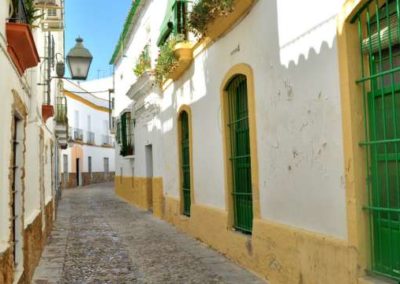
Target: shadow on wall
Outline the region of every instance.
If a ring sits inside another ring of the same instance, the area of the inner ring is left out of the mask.
[[[176,86],[182,81],[173,84],[173,93],[170,104],[161,114],[160,121],[169,123],[167,128],[163,127],[162,132],[165,137],[175,137],[170,142],[165,141],[170,156],[177,151],[176,125],[179,106],[184,101],[181,97],[191,94],[191,106],[193,123],[201,121],[202,129],[193,128],[193,141],[201,137],[202,156],[197,158],[203,160],[205,167],[213,160],[223,161],[223,147],[220,90],[222,79],[232,66],[243,63],[252,67],[255,79],[256,122],[258,145],[261,203],[275,205],[266,207],[261,213],[276,220],[342,238],[346,237],[345,187],[343,173],[342,126],[336,40],[336,18],[331,16],[315,27],[296,37],[290,44],[291,51],[287,53],[288,44],[280,48],[278,29],[277,1],[258,1],[255,5],[265,5],[252,10],[247,18],[224,38],[214,43],[212,47],[204,51],[203,62],[197,62],[190,67],[184,78],[190,78],[179,90]],[[216,68],[202,68],[201,77],[195,69],[226,58],[226,50],[235,47],[231,35],[243,34],[243,37],[237,37],[240,49],[231,51],[229,67],[226,63],[211,65]],[[220,181],[219,172],[211,167],[202,169],[209,172],[208,181]],[[201,79],[206,87],[203,95],[195,86],[202,85]],[[282,57],[292,59],[282,64]],[[308,195],[314,195],[313,203],[308,199]],[[224,192],[222,188],[219,196],[223,199]],[[178,166],[178,161],[167,166]],[[199,142],[194,142],[193,147],[199,146]],[[249,29],[258,33],[248,33]],[[312,212],[324,212],[319,215]],[[289,202],[287,196],[292,196]]]

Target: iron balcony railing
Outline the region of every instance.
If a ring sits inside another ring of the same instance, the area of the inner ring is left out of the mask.
[[[25,4],[23,0],[13,0],[12,3],[13,11],[12,15],[9,19],[10,22],[17,23],[29,24],[29,19]]]
[[[87,134],[87,143],[90,144],[95,144],[95,133],[90,131],[88,131]]]
[[[102,144],[105,145],[112,145],[112,137],[109,135],[102,135]]]
[[[57,97],[56,100],[56,112],[55,121],[58,123],[63,124],[67,123],[68,120],[67,115],[67,102],[66,97],[62,97],[64,96],[60,97]]]
[[[79,141],[83,141],[83,130],[78,128],[70,128],[70,132],[72,136],[72,140]]]

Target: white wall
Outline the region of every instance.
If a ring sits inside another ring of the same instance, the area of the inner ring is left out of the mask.
[[[109,158],[109,172],[115,172],[115,151],[113,148],[103,147],[103,135],[111,136],[109,129],[109,112],[98,110],[78,100],[67,95],[68,113],[69,126],[73,128],[79,128],[83,130],[83,139],[86,144],[88,137],[88,131],[95,133],[95,145],[82,145],[83,154],[82,169],[83,172],[88,172],[88,157],[92,156],[92,172],[104,172],[104,158]],[[112,78],[106,78],[98,80],[90,81],[78,84],[65,81],[64,88],[85,100],[89,101],[99,107],[109,108],[108,92],[104,92],[98,93],[98,91],[103,91],[112,88]],[[71,157],[71,149],[62,150],[62,155],[68,155],[68,173],[72,172]],[[62,160],[61,165],[61,171],[64,172],[64,165]],[[78,113],[79,123],[76,120],[76,113]],[[83,93],[81,92],[93,92],[93,94]],[[90,130],[88,121],[90,116]],[[112,136],[112,142],[115,140]]]
[[[41,67],[32,68],[27,70],[23,76],[19,76],[8,54],[5,29],[6,18],[8,18],[9,1],[1,0],[0,5],[0,49],[0,89],[2,96],[1,100],[0,125],[2,125],[0,140],[0,187],[4,190],[0,190],[0,253],[5,249],[8,244],[9,238],[10,198],[8,189],[12,186],[9,181],[9,174],[12,145],[11,129],[13,114],[11,107],[14,102],[12,90],[17,92],[27,108],[28,115],[26,121],[25,135],[26,139],[25,146],[24,211],[24,223],[25,227],[29,225],[34,218],[39,212],[40,207],[39,166],[39,127],[46,129],[47,140],[53,138],[52,129],[53,126],[51,118],[45,128],[41,122],[41,107],[43,100],[42,88],[37,85],[40,81],[40,73]],[[41,43],[43,38],[39,29],[35,29],[33,33],[38,50],[41,54]],[[46,194],[51,200],[51,182],[52,176],[46,177]]]
[[[107,148],[88,146],[83,146],[83,151],[85,156],[83,162],[83,172],[88,172],[88,156],[92,157],[92,172],[104,172],[104,158],[108,158],[109,160],[109,171],[114,173],[115,169],[115,149],[111,148]]]
[[[102,145],[102,135],[110,135],[109,129],[104,128],[106,124],[108,127],[109,116],[108,112],[102,111],[97,110],[83,103],[72,98],[67,96],[68,112],[68,116],[69,126],[73,128],[79,128],[83,130],[84,140],[86,143],[88,136],[88,131],[95,132],[95,145]],[[88,129],[88,116],[90,116],[91,122],[91,130]],[[79,124],[76,120],[76,111],[78,113]]]
[[[244,63],[252,67],[254,77],[259,178],[261,214],[263,218],[345,239],[347,235],[342,131],[336,40],[335,16],[344,0],[337,0],[326,3],[316,0],[309,0],[300,4],[287,0],[279,1],[259,0],[248,15],[232,30],[195,58],[194,62],[184,75],[165,90],[161,100],[161,113],[150,122],[143,124],[138,123],[135,132],[136,155],[135,160],[135,176],[141,176],[145,174],[144,145],[149,141],[153,143],[155,173],[163,175],[165,195],[179,198],[179,173],[177,135],[177,112],[181,105],[188,104],[192,109],[193,149],[193,175],[195,199],[197,203],[225,210],[225,178],[222,131],[223,127],[220,92],[224,76],[233,66]],[[146,20],[151,21],[150,41],[155,42],[159,34],[158,28],[163,18],[164,9],[153,1],[150,8],[140,16],[136,30],[141,29],[133,38],[126,54],[130,58],[135,58],[141,50],[138,46],[146,40]],[[117,67],[117,75],[133,69],[134,62],[123,59]],[[117,156],[117,176],[119,167],[130,166]],[[129,80],[125,80],[119,85],[126,89]]]

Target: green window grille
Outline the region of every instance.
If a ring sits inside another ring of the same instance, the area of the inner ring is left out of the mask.
[[[165,17],[160,30],[160,35],[157,41],[157,45],[162,46],[169,39],[171,35],[178,36],[182,36],[181,40],[186,40],[188,32],[187,27],[187,3],[190,1],[182,0],[169,0]]]
[[[352,20],[352,23],[358,25],[361,60],[361,68],[362,76],[357,81],[363,91],[364,109],[365,133],[366,140],[359,143],[366,149],[368,178],[367,183],[369,205],[365,207],[370,217],[371,255],[371,271],[400,281],[400,128],[400,40],[400,0],[387,0],[383,5],[378,1],[368,1]]]
[[[234,212],[234,227],[238,230],[250,234],[252,230],[253,213],[252,196],[251,171],[251,159],[250,150],[249,127],[248,108],[247,93],[247,83],[245,75],[238,75],[230,82],[227,88],[229,109],[229,119],[228,126],[230,133],[231,154],[230,159],[232,171],[232,179],[233,189],[232,191]]]
[[[183,207],[183,214],[190,217],[191,199],[191,178],[190,155],[190,149],[189,126],[189,120],[187,112],[183,111],[180,116],[181,130],[181,153],[182,185]]]
[[[132,133],[133,133],[131,125],[132,127],[131,113],[129,112],[125,112],[121,117],[120,126],[120,131],[121,135],[120,139],[121,141],[121,150],[120,154],[123,156],[133,155],[133,144]]]

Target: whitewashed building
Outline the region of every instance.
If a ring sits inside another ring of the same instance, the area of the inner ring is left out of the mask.
[[[129,99],[121,109],[117,125],[116,193],[130,203],[152,211],[156,215],[208,244],[273,283],[377,283],[379,277],[400,281],[400,197],[398,155],[399,75],[399,1],[336,0],[332,1],[249,0],[213,1],[213,10],[207,10],[206,1],[146,1],[134,0],[112,60],[115,67],[116,100],[125,94]]]
[[[110,181],[114,181],[115,159],[114,140],[110,132],[110,118],[111,114],[110,109],[109,90],[112,90],[112,78],[104,78],[106,79],[94,80],[79,84],[68,80],[64,80],[64,93],[67,99],[68,110],[69,134],[69,145],[68,149],[62,151],[62,183],[64,188],[67,188]]]
[[[26,1],[1,0],[0,5],[0,93],[2,94],[0,108],[0,184],[0,283],[30,283],[34,269],[38,263],[42,250],[52,226],[56,204],[56,196],[59,191],[59,156],[61,148],[67,146],[67,123],[63,112],[64,106],[60,102],[63,95],[59,79],[55,79],[57,62],[64,59],[64,37],[63,0],[47,1],[33,1],[36,10],[35,15],[42,15],[37,20],[26,9]]]

